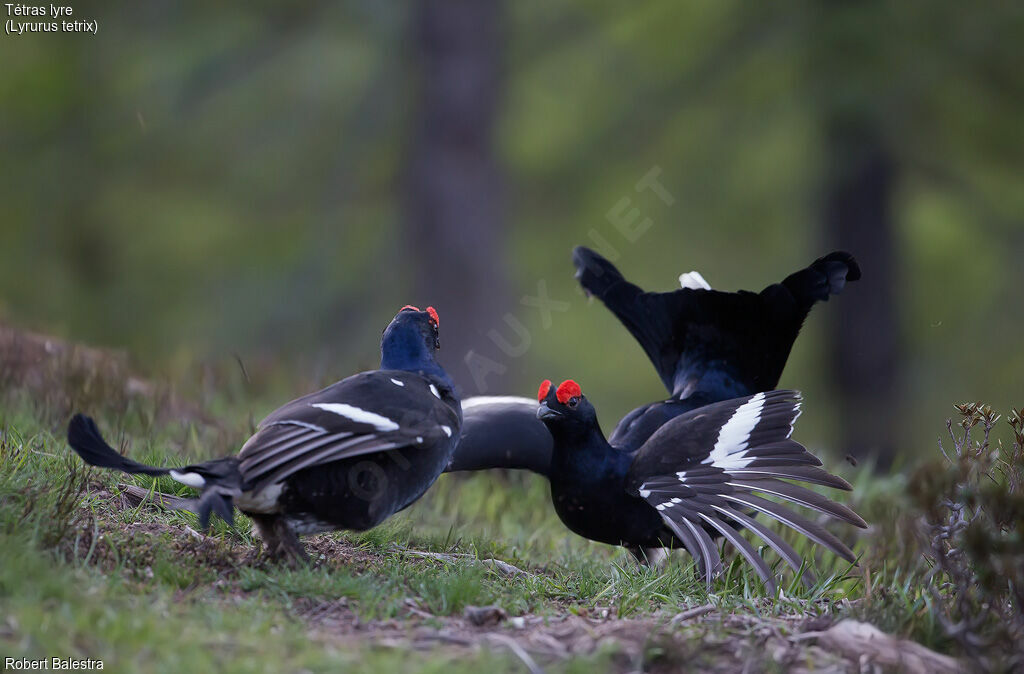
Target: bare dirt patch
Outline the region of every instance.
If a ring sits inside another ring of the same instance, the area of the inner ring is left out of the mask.
[[[674,620],[672,615],[620,619],[611,613],[597,618],[568,613],[552,616],[525,615],[499,621],[496,625],[482,626],[475,624],[471,608],[461,617],[432,616],[411,603],[409,613],[401,619],[362,621],[347,600],[318,601],[306,599],[295,602],[294,615],[307,623],[313,637],[344,646],[368,646],[414,650],[452,649],[466,651],[507,649],[523,659],[527,667],[536,672],[551,663],[607,651],[616,671],[673,672],[683,667],[695,671],[722,672],[766,670],[860,672],[860,662],[819,648],[812,640],[800,638],[805,620],[794,618],[769,619],[712,611],[688,620]]]

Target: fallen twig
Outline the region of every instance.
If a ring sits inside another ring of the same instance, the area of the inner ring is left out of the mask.
[[[509,563],[494,558],[478,559],[474,555],[463,553],[442,553],[412,550],[400,545],[393,545],[394,549],[411,556],[424,558],[435,559],[452,563],[459,559],[475,561],[492,568],[504,575],[511,577],[519,575],[533,576],[529,572]]]
[[[169,510],[180,510],[197,513],[198,509],[195,499],[189,499],[154,491],[133,485],[119,483],[118,487],[135,507],[143,503]]]
[[[864,660],[885,667],[893,667],[910,674],[954,674],[964,670],[956,659],[935,652],[915,642],[896,638],[882,632],[870,624],[847,619],[822,632],[809,632],[790,638],[794,640],[817,638],[820,646],[838,651],[847,657],[859,661]]]
[[[487,634],[487,640],[499,643],[505,646],[524,663],[528,670],[533,674],[544,674],[544,671],[536,662],[516,640],[504,635],[495,633]]]
[[[713,605],[710,604],[688,609],[675,615],[670,621],[670,625],[674,626],[686,621],[705,615],[715,610]]]

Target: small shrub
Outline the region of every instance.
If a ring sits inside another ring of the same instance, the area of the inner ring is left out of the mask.
[[[991,435],[1000,417],[987,404],[971,403],[955,406],[960,416],[960,423],[946,422],[952,446],[939,446],[946,460],[921,467],[911,481],[911,493],[921,510],[920,531],[926,567],[923,579],[931,600],[931,611],[945,632],[980,669],[1018,671],[1024,666],[1024,408],[1010,411],[1006,419],[1014,437],[1007,445]]]

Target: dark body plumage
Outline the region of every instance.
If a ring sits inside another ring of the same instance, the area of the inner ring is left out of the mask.
[[[335,529],[363,530],[374,526],[420,497],[448,464],[461,428],[461,407],[450,378],[433,358],[438,345],[436,312],[404,308],[383,333],[382,369],[353,375],[322,390],[292,401],[267,416],[236,456],[175,469],[146,466],[119,455],[102,438],[93,420],[77,414],[69,425],[68,442],[88,464],[151,475],[167,474],[179,481],[202,490],[198,501],[190,508],[199,513],[205,527],[211,511],[230,521],[234,506],[252,517],[271,552],[291,557],[303,556],[295,535]]]

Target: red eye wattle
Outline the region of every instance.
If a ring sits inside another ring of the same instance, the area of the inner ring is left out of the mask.
[[[541,384],[538,391],[538,402],[542,402],[547,396],[550,390],[552,384],[550,380],[544,380]]]
[[[556,392],[557,400],[564,405],[573,397],[581,397],[582,395],[579,385],[574,380],[566,380],[560,384]]]

